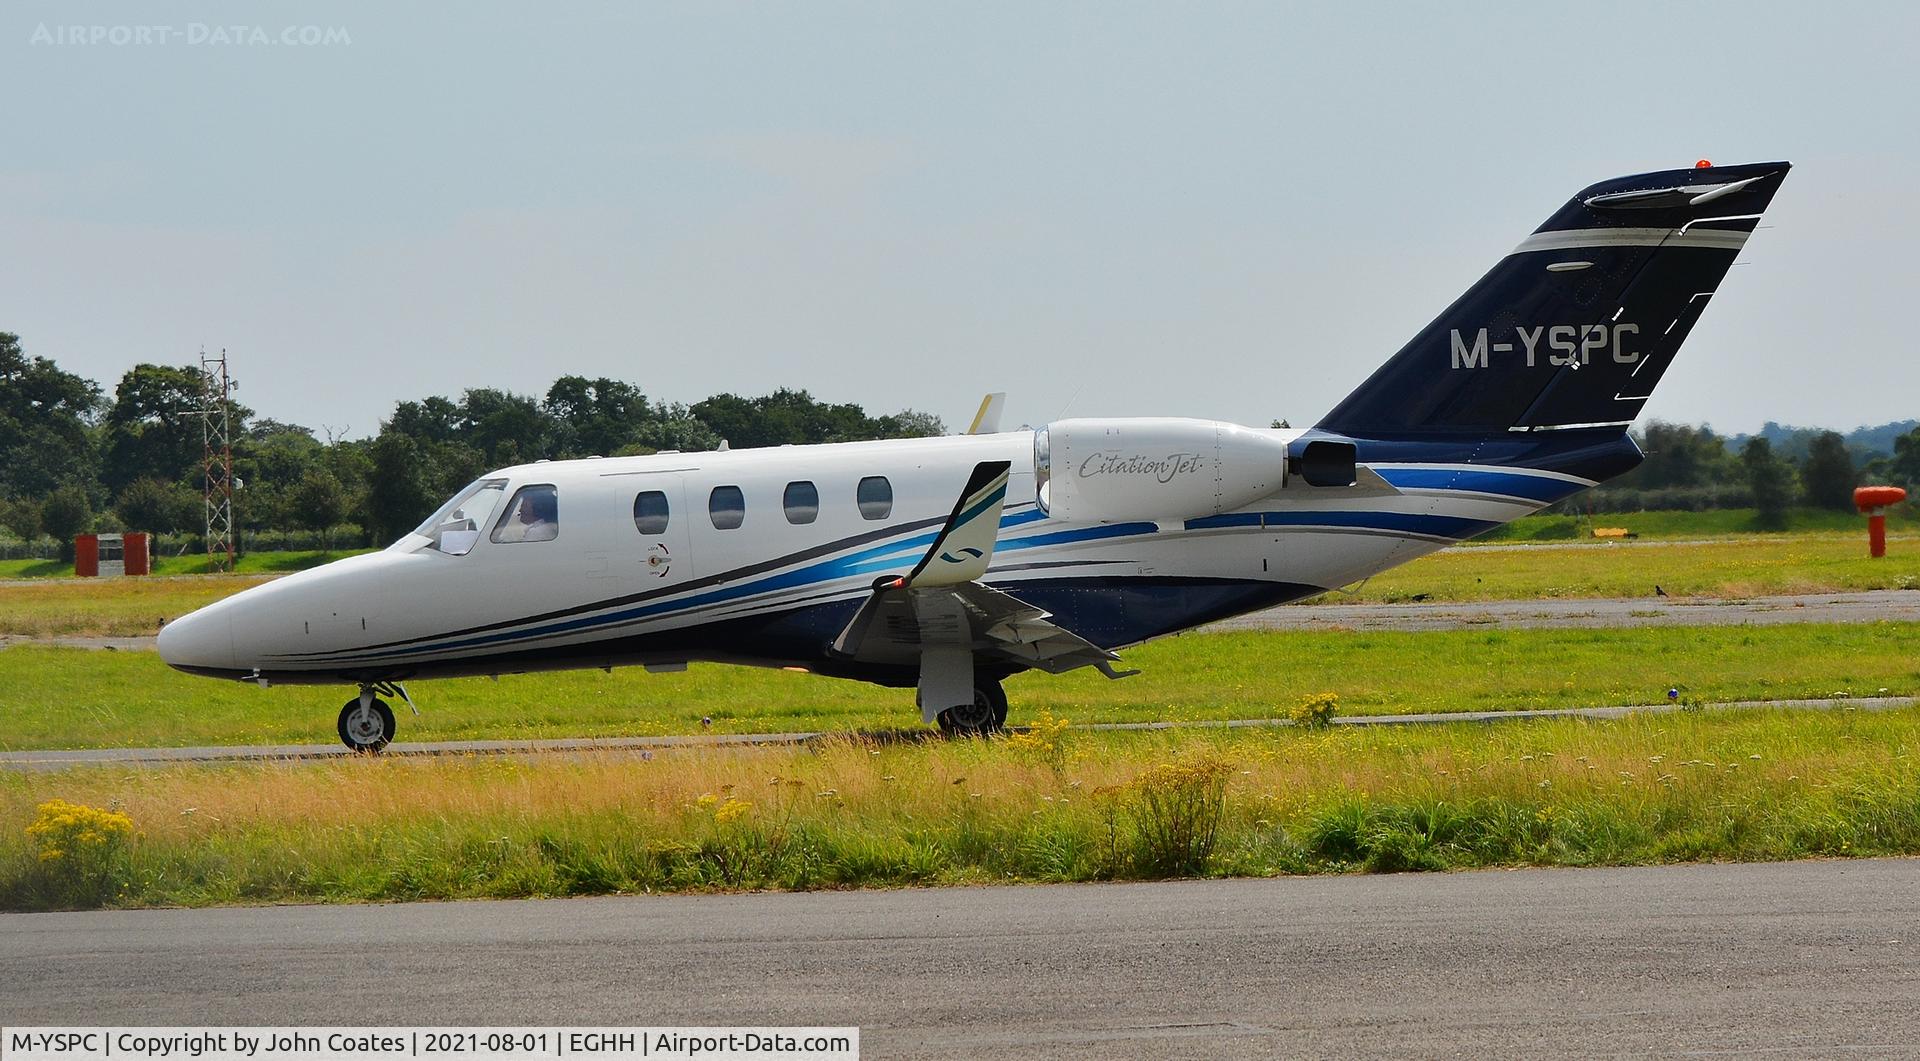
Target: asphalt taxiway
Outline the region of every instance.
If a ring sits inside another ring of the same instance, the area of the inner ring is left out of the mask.
[[[858,1024],[867,1057],[1114,1056],[1768,1054],[1914,1056],[1920,1040],[1920,860],[1861,860],[1252,880],[463,903],[0,915],[0,1020],[7,1024],[657,1024]]]
[[[472,740],[396,743],[379,753],[391,757],[499,755],[609,754],[649,755],[656,750],[704,747],[792,745],[851,736],[883,741],[917,742],[941,739],[931,728],[857,733],[805,732],[515,740]],[[339,744],[286,744],[0,751],[0,770],[45,772],[85,766],[157,766],[252,761],[295,762],[350,758],[358,754]],[[1334,726],[1381,726],[1486,723],[1555,718],[1618,719],[1632,714],[1695,710],[1692,706],[1673,703],[1636,705],[1346,716],[1333,719]],[[1901,695],[1854,698],[1733,701],[1708,705],[1715,710],[1900,710],[1915,706],[1916,698]],[[1099,723],[1073,727],[1091,731],[1147,731],[1151,730],[1284,727],[1294,724],[1283,718]]]
[[[1671,626],[1814,623],[1920,622],[1920,589],[1763,596],[1744,598],[1696,597],[1568,598],[1463,602],[1342,603],[1336,598],[1309,604],[1282,605],[1208,625],[1203,630],[1301,630],[1324,629],[1383,630],[1434,630],[1488,628],[1625,628]],[[155,637],[97,637],[80,635],[39,638],[0,634],[0,647],[31,644],[127,651],[153,650]]]
[[[1579,629],[1722,625],[1774,625],[1808,623],[1920,622],[1920,590],[1885,590],[1843,593],[1761,596],[1748,598],[1656,597],[1593,599],[1567,598],[1456,603],[1421,602],[1346,604],[1333,601],[1268,609],[1210,625],[1208,630],[1393,630],[1412,631],[1490,628]]]

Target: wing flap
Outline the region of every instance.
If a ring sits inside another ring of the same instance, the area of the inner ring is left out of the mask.
[[[926,649],[963,645],[977,657],[1057,673],[1092,665],[1115,677],[1110,665],[1120,657],[1053,623],[1051,614],[999,590],[975,582],[958,585],[923,588],[884,586],[876,591],[833,642],[837,654],[863,662],[911,666]]]
[[[979,582],[990,564],[1009,479],[1010,461],[978,463],[940,534],[909,575],[878,579],[873,591],[831,643],[835,655],[867,663],[924,667],[931,656],[945,659],[956,651],[970,652],[975,660],[992,660],[1056,673],[1092,665],[1112,677],[1124,676],[1110,666],[1119,657],[1054,623],[1048,612]]]

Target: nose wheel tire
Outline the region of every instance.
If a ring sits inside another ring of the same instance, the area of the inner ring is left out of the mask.
[[[391,742],[396,731],[395,715],[383,700],[372,699],[364,706],[358,696],[344,704],[339,717],[338,731],[343,743],[352,751],[363,753],[376,753]]]
[[[973,704],[946,709],[938,714],[937,722],[943,734],[950,737],[969,736],[984,736],[1004,730],[1008,709],[1008,701],[998,681],[982,680],[975,684]]]

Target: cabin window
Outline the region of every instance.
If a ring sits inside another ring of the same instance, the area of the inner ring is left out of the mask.
[[[659,535],[664,533],[668,527],[670,515],[668,499],[663,491],[644,491],[637,495],[634,502],[633,512],[636,528],[640,533],[648,535]]]
[[[883,476],[869,476],[861,479],[858,484],[856,498],[857,504],[862,517],[868,520],[884,520],[890,515],[893,503],[893,493],[889,480]]]
[[[738,529],[743,523],[745,514],[744,496],[740,487],[732,485],[716,486],[711,492],[709,502],[710,517],[714,528],[722,530]]]
[[[515,493],[493,531],[490,540],[496,543],[516,543],[549,541],[558,537],[557,488],[549,483],[524,486]]]
[[[809,481],[795,481],[787,484],[783,496],[783,502],[786,518],[790,524],[799,525],[810,524],[817,519],[819,508],[819,496],[815,485]]]

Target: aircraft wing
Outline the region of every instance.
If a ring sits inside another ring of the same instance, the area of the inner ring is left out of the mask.
[[[865,662],[905,665],[924,664],[929,653],[951,660],[963,651],[975,661],[987,659],[1056,673],[1091,665],[1114,677],[1124,676],[1110,666],[1118,657],[1052,622],[1050,613],[978,581],[990,564],[1004,502],[1010,462],[998,461],[979,463],[941,532],[909,575],[884,577],[832,644],[836,654]]]
[[[930,648],[966,648],[977,659],[990,659],[1055,673],[1092,665],[1112,677],[1125,676],[1110,666],[1120,657],[1051,622],[1051,614],[1004,592],[976,582],[918,590],[899,587],[879,588],[836,639],[833,647],[838,654],[865,662],[911,665],[920,661],[923,650]]]

